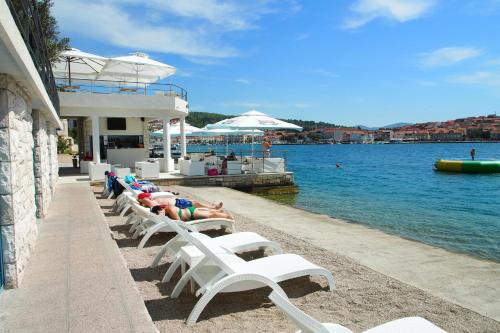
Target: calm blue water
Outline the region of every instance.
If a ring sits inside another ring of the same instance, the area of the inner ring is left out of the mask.
[[[500,262],[500,174],[476,175],[441,173],[433,170],[433,162],[439,158],[467,158],[471,148],[476,147],[476,159],[489,158],[500,159],[500,143],[480,144],[410,144],[378,145],[318,145],[296,146],[274,146],[272,151],[287,150],[288,168],[295,173],[295,180],[300,188],[298,195],[282,199],[300,208],[366,225],[380,230],[454,251]],[[341,168],[336,168],[335,162],[341,163]]]

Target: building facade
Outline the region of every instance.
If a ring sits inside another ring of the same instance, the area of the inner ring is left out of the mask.
[[[36,9],[32,2],[22,2],[24,6],[20,6],[20,2],[0,0],[0,236],[1,257],[0,264],[0,287],[9,288],[17,288],[22,280],[23,273],[35,246],[38,233],[38,226],[46,215],[55,189],[58,177],[57,146],[57,137],[56,130],[62,126],[58,114],[58,98],[40,27]]]

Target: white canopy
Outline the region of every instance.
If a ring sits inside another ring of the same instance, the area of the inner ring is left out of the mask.
[[[255,110],[251,110],[251,111],[244,113],[241,115],[236,117],[223,120],[214,124],[208,125],[207,124],[207,128],[211,129],[218,128],[245,129],[252,130],[258,129],[263,130],[272,129],[276,129],[293,130],[302,131],[302,127],[277,119],[271,117],[263,113],[259,112]]]
[[[187,136],[198,135],[196,134],[202,131],[201,129],[186,123],[185,126],[185,135]],[[180,130],[180,124],[181,123],[171,124],[170,129],[171,137],[176,137],[181,135]],[[163,136],[163,129],[155,131],[151,134],[154,136]]]
[[[131,55],[113,58],[110,58],[100,73],[97,78],[100,80],[111,80],[130,81],[140,83],[153,83],[172,75],[176,72],[176,68],[166,64],[150,59],[147,54],[137,52]]]
[[[84,52],[74,48],[62,52],[58,61],[54,63],[52,67],[54,75],[58,78],[66,78],[70,80],[84,79],[91,80],[126,81],[147,84],[153,83],[172,75],[176,72],[176,68],[166,64],[150,59],[147,54],[137,52],[131,55],[113,58],[108,58],[93,54]],[[113,82],[108,83],[113,85]]]
[[[107,58],[93,54],[81,51],[75,48],[72,48],[61,52],[59,59],[52,65],[53,72],[56,78],[81,79],[95,79],[109,59]]]
[[[223,128],[218,129],[216,128],[210,129],[206,127],[205,127],[200,130],[200,131],[195,133],[195,136],[229,136],[246,135],[263,136],[265,132],[258,130],[239,130],[235,129]]]

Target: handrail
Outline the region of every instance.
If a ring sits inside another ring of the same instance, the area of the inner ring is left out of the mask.
[[[250,166],[250,173],[266,173],[265,162],[266,159],[275,158],[283,158],[283,165],[285,172],[287,171],[288,161],[288,150],[271,149],[271,151],[265,151],[257,148],[253,150],[239,149],[238,148],[234,149],[230,148],[229,151],[234,151],[235,155],[238,159],[237,159],[242,165],[245,164]],[[203,153],[208,157],[211,151],[215,154],[211,156],[226,157],[226,148],[220,147],[203,147],[207,149],[196,149],[192,146],[189,147],[188,155],[194,153]],[[262,170],[258,172],[253,168],[258,164],[259,166],[262,161]],[[253,161],[251,161],[252,155],[253,157]]]
[[[59,99],[51,65],[47,55],[48,54],[36,2],[35,0],[6,0],[8,7],[29,52],[35,66],[56,111],[58,115],[60,114]]]
[[[186,101],[188,100],[187,91],[183,88],[177,85],[169,83],[149,83],[125,81],[82,79],[71,79],[71,85],[69,79],[70,78],[56,78],[56,84],[60,92],[66,92],[100,94],[120,94],[151,95],[167,95],[176,96]]]

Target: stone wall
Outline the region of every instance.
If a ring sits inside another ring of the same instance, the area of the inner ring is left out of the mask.
[[[7,75],[0,73],[0,232],[2,239],[5,284],[5,288],[15,288],[19,286],[24,271],[34,248],[38,234],[37,219],[46,216],[58,180],[57,141],[56,127],[48,122],[42,111],[32,109],[29,95],[14,79]]]
[[[32,110],[33,126],[34,154],[34,164],[35,186],[37,214],[38,219],[46,216],[58,179],[57,141],[57,135],[56,128],[47,121],[42,112],[38,110]]]
[[[49,156],[50,170],[51,174],[50,177],[51,181],[50,183],[51,193],[54,194],[59,176],[59,169],[57,149],[57,143],[58,139],[57,130],[54,126],[49,126],[49,139],[48,144]]]
[[[51,184],[52,182],[51,177],[50,152],[48,148],[50,139],[48,126],[42,113],[38,110],[32,110],[33,124],[34,154],[34,166],[36,202],[36,214],[38,218],[42,218],[47,214],[52,195]]]
[[[17,288],[35,244],[38,231],[36,221],[35,184],[33,165],[34,149],[34,142],[32,132],[32,121],[30,99],[23,89],[9,76],[0,74],[0,230],[2,239],[4,266],[5,288]]]

